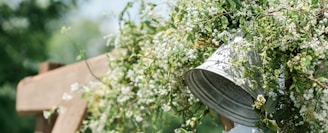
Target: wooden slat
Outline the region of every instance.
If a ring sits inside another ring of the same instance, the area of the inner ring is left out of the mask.
[[[75,133],[80,127],[84,118],[85,118],[87,110],[87,101],[81,99],[81,94],[77,93],[72,94],[74,99],[65,102],[62,97],[65,92],[69,94],[71,85],[76,82],[80,84],[84,84],[94,80],[98,80],[98,77],[102,77],[108,71],[107,60],[107,56],[118,56],[126,51],[124,50],[117,50],[117,51],[106,54],[73,64],[64,67],[60,64],[45,62],[40,65],[39,75],[25,78],[26,79],[21,80],[17,87],[16,106],[16,110],[19,115],[32,114],[37,114],[35,133]],[[43,111],[52,109],[54,107],[63,107],[64,111],[54,116],[49,120],[44,119],[42,115]],[[59,69],[53,70],[55,68]]]
[[[71,84],[77,82],[81,84],[96,80],[97,80],[90,72],[85,61],[82,61],[77,63],[69,65],[44,73],[32,77],[28,77],[20,81],[17,87],[16,106],[16,110],[19,115],[30,114],[36,113],[44,110],[48,110],[55,106],[59,106],[62,101],[62,96],[64,92],[70,92],[70,88]],[[98,77],[104,76],[104,74],[108,71],[107,54],[105,54],[87,60],[93,74]],[[113,53],[109,55],[113,57]]]
[[[41,63],[39,67],[39,74],[47,72],[58,68],[64,66],[64,64],[56,63],[47,61],[42,63]]]
[[[48,119],[45,119],[42,113],[40,113],[36,115],[36,119],[34,133],[51,133],[51,132],[53,128],[55,123],[58,116],[59,115],[55,114]]]
[[[77,131],[80,127],[84,118],[85,118],[87,110],[87,101],[83,100],[73,100],[72,101],[68,101],[68,102],[63,104],[63,112],[59,113],[59,115],[53,128],[52,133],[73,133]]]
[[[35,116],[36,118],[34,133],[50,133],[53,127],[57,117],[57,114],[56,114],[52,116],[48,119],[45,119],[41,111]],[[62,64],[50,62],[44,62],[39,65],[39,74],[48,72],[52,70],[56,69],[62,66],[65,66]]]

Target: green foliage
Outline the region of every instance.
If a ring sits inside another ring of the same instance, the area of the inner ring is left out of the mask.
[[[86,96],[90,101],[89,110],[91,114],[87,122],[86,131],[101,132],[122,132],[141,131],[150,132],[161,131],[171,125],[164,126],[163,123],[168,123],[172,120],[169,114],[175,117],[179,122],[176,126],[176,131],[179,131],[178,127],[182,128],[181,130],[197,131],[197,127],[204,116],[208,116],[208,108],[200,103],[189,91],[185,86],[183,82],[183,74],[190,69],[199,65],[220,45],[225,41],[229,40],[233,37],[229,35],[223,35],[225,40],[221,38],[216,38],[216,44],[211,41],[219,30],[212,31],[212,27],[219,28],[220,32],[224,30],[233,30],[233,26],[228,25],[228,15],[221,20],[215,18],[219,18],[226,13],[218,14],[214,13],[210,15],[208,13],[201,16],[201,17],[188,14],[192,11],[199,12],[207,10],[206,6],[212,6],[211,2],[204,5],[199,4],[199,8],[187,10],[185,7],[189,7],[193,4],[186,1],[181,2],[182,7],[175,6],[174,10],[168,21],[166,17],[152,14],[158,10],[156,4],[148,3],[141,0],[141,5],[146,7],[141,8],[139,22],[132,22],[126,14],[129,11],[126,9],[120,18],[121,22],[120,34],[111,45],[115,46],[118,53],[123,54],[116,57],[109,57],[110,65],[112,72],[104,78],[106,85],[101,84],[91,87],[85,86],[86,92]],[[131,2],[126,8],[133,6]],[[189,20],[191,25],[185,25]],[[214,5],[217,9],[221,5]],[[222,29],[221,25],[227,25]],[[199,25],[200,22],[206,26]],[[209,22],[203,21],[209,19]],[[173,129],[168,132],[173,132]]]
[[[323,120],[328,116],[325,116],[327,99],[323,98],[327,95],[327,84],[318,80],[321,76],[317,75],[320,73],[327,73],[325,64],[327,57],[326,53],[324,52],[327,47],[327,39],[325,36],[326,31],[324,27],[326,26],[327,16],[324,16],[326,8],[323,4],[304,2],[298,3],[296,7],[291,6],[297,3],[291,2],[282,8],[283,2],[278,2],[275,4],[271,3],[270,8],[263,10],[259,10],[253,20],[248,23],[252,26],[243,30],[248,37],[248,41],[252,43],[258,51],[260,57],[262,61],[262,65],[261,78],[262,86],[266,93],[268,98],[274,102],[262,113],[264,125],[264,128],[280,127],[281,131],[292,132],[304,132],[305,130],[314,132],[327,131],[328,127],[324,126],[319,128],[313,125],[328,125],[327,121]],[[251,73],[255,69],[246,69]],[[327,78],[327,74],[323,75]],[[322,103],[323,105],[315,104]],[[319,1],[324,3],[326,1]],[[272,112],[272,105],[274,110]]]
[[[246,54],[235,60],[234,65],[243,70],[243,77],[239,80],[249,79],[252,83],[249,87],[263,91],[263,95],[259,95],[258,99],[254,99],[254,110],[258,112],[260,116],[257,126],[264,132],[328,132],[328,110],[327,53],[328,47],[327,36],[328,22],[327,1],[323,0],[303,1],[269,1],[265,0],[253,1],[223,0],[180,0],[176,2],[168,3],[170,12],[168,17],[160,15],[159,5],[141,1],[141,7],[139,22],[129,20],[128,9],[135,3],[129,3],[120,16],[120,33],[112,44],[121,55],[117,57],[108,57],[111,71],[104,79],[105,84],[99,84],[85,87],[85,95],[90,101],[89,110],[90,114],[85,127],[94,132],[121,132],[132,131],[136,132],[159,131],[163,128],[156,123],[164,123],[170,120],[166,114],[171,114],[179,120],[180,127],[173,131],[180,132],[196,132],[202,118],[208,115],[209,109],[190,93],[183,80],[183,76],[185,72],[200,65],[218,47],[229,42],[236,36],[242,37],[241,41],[236,43],[235,48],[242,53],[252,52],[262,64],[255,64],[247,63],[250,57]]]
[[[16,93],[15,89],[18,81],[27,76],[37,74],[38,63],[47,59],[47,42],[51,34],[52,29],[49,25],[50,22],[61,17],[62,13],[68,11],[68,6],[73,5],[74,0],[64,2],[62,1],[57,1],[49,0],[48,6],[41,5],[35,0],[25,0],[18,3],[17,7],[11,7],[6,2],[0,1],[0,58],[2,62],[0,66],[0,108],[0,132],[8,133],[29,132],[33,132],[34,124],[34,119],[31,117],[27,117],[21,118],[16,115],[15,106]],[[10,2],[17,3],[14,1],[10,1]]]
[[[2,84],[4,85],[0,86],[0,108],[1,106],[0,115],[0,131],[6,133],[18,133],[29,132],[33,132],[34,123],[31,123],[31,121],[34,121],[34,118],[30,116],[29,117],[19,118],[16,113],[15,106],[16,93],[13,86],[9,84]]]
[[[7,63],[3,63],[0,67],[1,72],[6,74],[0,75],[0,84],[2,84],[6,81],[9,81],[15,83],[27,75],[31,75],[36,73],[37,66],[33,64],[35,64],[46,59],[47,40],[48,40],[51,34],[51,30],[48,26],[49,22],[59,17],[63,12],[67,11],[67,7],[62,2],[58,1],[50,1],[48,8],[43,8],[38,5],[34,0],[30,0],[26,1],[22,1],[19,5],[17,9],[12,9],[6,4],[1,4],[0,7],[0,56],[2,61]]]

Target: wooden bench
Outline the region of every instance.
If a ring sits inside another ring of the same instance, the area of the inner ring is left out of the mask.
[[[79,129],[83,120],[86,115],[87,101],[82,99],[80,93],[74,94],[72,99],[68,101],[63,100],[62,97],[65,92],[70,92],[70,86],[74,83],[84,84],[98,79],[95,77],[101,77],[109,71],[107,58],[108,54],[104,54],[84,61],[64,66],[60,64],[45,62],[40,65],[39,74],[35,76],[27,77],[20,81],[17,87],[16,106],[16,110],[19,116],[29,115],[33,114],[37,116],[36,120],[35,133],[74,133]],[[54,107],[63,107],[64,111],[52,117],[48,120],[43,117],[43,111],[50,110]]]

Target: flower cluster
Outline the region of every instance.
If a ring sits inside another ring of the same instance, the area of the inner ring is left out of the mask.
[[[108,57],[110,70],[101,83],[95,83],[85,88],[85,96],[90,102],[89,108],[90,116],[85,122],[85,128],[94,132],[124,132],[128,131],[145,132],[153,132],[165,128],[165,121],[172,118],[181,120],[181,127],[173,131],[180,132],[188,130],[195,131],[200,119],[208,112],[208,108],[200,103],[198,99],[192,95],[184,83],[183,78],[185,72],[203,63],[219,46],[229,43],[233,37],[242,33],[244,39],[236,45],[236,49],[246,53],[250,51],[256,52],[253,56],[258,56],[261,64],[246,63],[250,55],[244,54],[234,61],[235,65],[240,67],[243,71],[243,78],[248,78],[253,83],[249,86],[254,89],[263,89],[264,94],[255,99],[254,110],[258,110],[261,117],[257,126],[266,132],[280,130],[286,132],[326,132],[328,123],[328,103],[327,54],[328,46],[327,39],[328,25],[327,18],[328,4],[320,1],[288,1],[284,0],[268,1],[200,0],[181,0],[174,2],[168,1],[165,9],[157,10],[163,6],[143,1],[140,2],[140,17],[137,22],[131,21],[126,14],[131,6],[137,3],[129,3],[120,16],[120,33],[113,41],[109,41],[109,45],[115,46],[115,52],[121,52],[120,56]],[[170,11],[169,16],[159,11]]]
[[[325,105],[328,101],[323,98],[327,89],[327,53],[323,52],[327,50],[328,43],[326,35],[328,31],[326,14],[328,5],[318,1],[317,2],[311,1],[281,1],[273,2],[269,1],[261,6],[257,12],[252,21],[248,21],[251,26],[243,31],[248,39],[258,52],[262,63],[262,67],[250,67],[246,69],[247,77],[252,77],[255,72],[259,72],[261,76],[260,82],[262,87],[266,94],[266,98],[269,99],[263,111],[262,108],[255,108],[261,111],[263,121],[258,126],[262,128],[268,128],[271,130],[281,130],[287,132],[327,132],[328,130],[324,125],[328,125]],[[268,126],[271,120],[275,121],[276,126]]]
[[[257,98],[254,103],[253,107],[257,108],[255,109],[260,109],[261,107],[265,105],[266,100],[263,95],[258,95]]]

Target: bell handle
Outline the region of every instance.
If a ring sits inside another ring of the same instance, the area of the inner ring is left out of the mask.
[[[218,114],[219,119],[222,124],[225,131],[230,131],[233,127],[234,129],[234,122],[227,118],[222,115]]]

